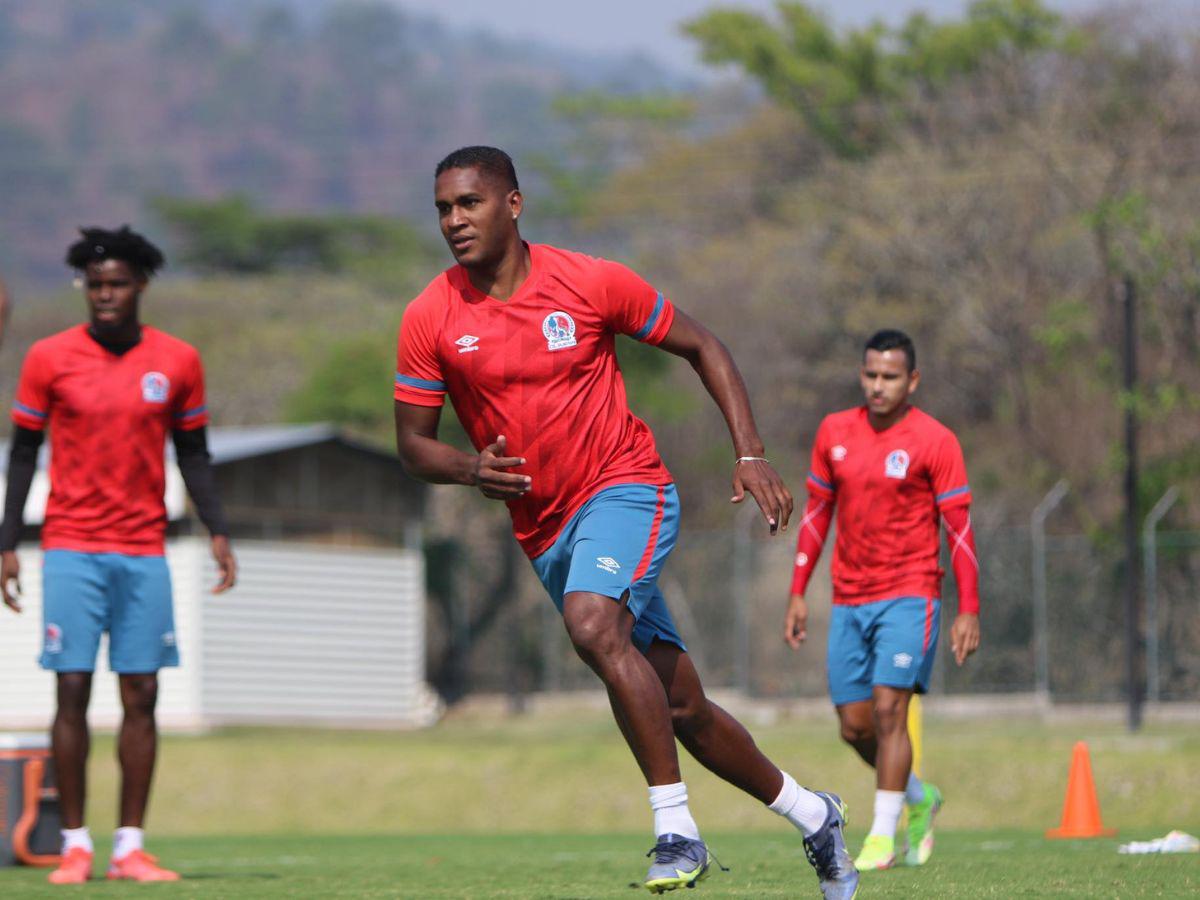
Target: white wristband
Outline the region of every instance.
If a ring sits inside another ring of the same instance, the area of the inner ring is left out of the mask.
[[[744,456],[736,458],[735,465],[745,462],[754,461],[760,461],[769,463],[768,459],[764,457],[752,456]]]

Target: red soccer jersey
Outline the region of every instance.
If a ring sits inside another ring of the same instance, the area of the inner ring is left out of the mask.
[[[454,266],[435,279],[405,310],[400,330],[395,399],[414,405],[438,406],[447,393],[473,445],[480,450],[504,434],[508,455],[526,457],[527,464],[512,470],[532,477],[531,490],[522,498],[508,502],[516,537],[531,559],[550,547],[570,516],[599,490],[617,483],[667,484],[672,478],[658,455],[650,429],[630,412],[615,352],[615,337],[619,332],[656,345],[667,335],[675,316],[672,304],[637,275],[620,264],[543,245],[530,245],[531,271],[521,288],[505,302],[482,294],[472,286],[463,267]]]
[[[15,424],[35,431],[50,426],[51,488],[42,531],[42,548],[160,556],[166,524],[164,450],[168,429],[194,429],[208,423],[200,355],[187,343],[144,325],[140,342],[121,356],[106,350],[88,335],[86,325],[80,325],[34,343],[24,361],[12,415]]]
[[[832,570],[835,603],[853,605],[902,596],[939,597],[944,572],[939,565],[939,513],[972,502],[962,451],[952,431],[914,406],[900,422],[879,433],[869,425],[867,408],[859,407],[828,415],[817,431],[807,486],[811,493],[836,504],[837,536]]]

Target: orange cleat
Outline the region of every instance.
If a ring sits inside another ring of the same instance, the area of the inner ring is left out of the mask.
[[[177,873],[157,866],[157,858],[141,850],[134,850],[120,858],[112,858],[107,874],[107,880],[130,880],[140,882],[158,882],[179,881],[181,876]]]
[[[86,850],[81,847],[73,847],[64,854],[58,867],[49,874],[48,881],[53,884],[75,884],[87,882],[91,878],[93,859],[93,853]]]

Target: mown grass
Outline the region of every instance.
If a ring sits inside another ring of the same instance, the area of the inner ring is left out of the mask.
[[[157,842],[164,862],[177,866],[186,878],[173,886],[96,882],[86,889],[87,896],[178,898],[623,898],[650,896],[635,885],[644,874],[646,838],[628,835],[471,835],[425,836],[279,836],[168,838]],[[934,859],[922,869],[900,869],[863,876],[859,898],[944,898],[1079,897],[1098,898],[1191,897],[1200,892],[1200,858],[1190,857],[1130,857],[1117,855],[1114,841],[1048,843],[1035,834],[1000,830],[989,832],[961,832],[944,835]],[[819,897],[817,883],[792,834],[780,830],[770,835],[713,834],[709,841],[731,871],[716,871],[694,891],[684,892],[690,898],[768,898]],[[0,870],[0,896],[25,898],[62,897],[83,892],[47,885],[40,871]]]
[[[150,849],[186,875],[185,882],[148,889],[161,897],[634,897],[651,839],[645,789],[635,765],[606,715],[593,709],[513,718],[456,716],[427,731],[406,733],[239,729],[198,736],[164,736],[148,831]],[[865,879],[860,897],[1179,897],[1200,895],[1200,856],[1132,858],[1116,854],[1117,841],[1156,837],[1175,827],[1200,833],[1200,731],[1190,724],[1157,724],[1132,737],[1116,725],[1082,721],[1050,725],[1028,720],[950,722],[933,719],[926,726],[926,771],[947,794],[934,861],[923,869],[877,873]],[[816,883],[793,830],[755,802],[684,760],[693,808],[713,848],[732,871],[715,873],[692,897],[816,897]],[[839,790],[851,804],[851,835],[857,842],[869,821],[873,784],[869,773],[837,739],[832,718],[780,722],[752,728],[765,750],[806,784]],[[1041,836],[1059,818],[1072,744],[1088,740],[1105,824],[1121,829],[1117,839],[1052,843]],[[98,735],[92,753],[89,822],[98,840],[97,870],[102,874],[116,790],[112,736]],[[62,896],[37,870],[0,870],[0,897]],[[87,893],[115,897],[146,894],[146,887],[96,882]]]
[[[151,834],[174,835],[309,833],[640,833],[650,827],[648,806],[641,776],[606,712],[508,718],[453,718],[430,730],[403,733],[255,729],[163,738],[150,821]],[[1200,728],[1185,723],[1152,725],[1133,737],[1116,724],[1080,722],[1052,725],[1024,720],[949,722],[932,719],[926,726],[925,771],[947,796],[942,821],[946,829],[1044,829],[1059,819],[1073,742],[1088,740],[1105,824],[1130,832],[1173,828],[1200,829]],[[768,754],[804,784],[841,792],[857,821],[870,814],[874,785],[870,771],[837,739],[832,713],[828,719],[797,720],[750,728]],[[780,822],[759,804],[709,774],[685,755],[682,762],[694,812],[703,829],[774,833]],[[108,831],[115,806],[116,774],[111,736],[97,736],[91,757],[89,821],[95,831]]]

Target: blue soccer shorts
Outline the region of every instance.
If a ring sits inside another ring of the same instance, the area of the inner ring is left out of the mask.
[[[164,556],[135,556],[116,553],[93,553],[64,550],[47,550],[44,555],[43,576],[43,647],[39,663],[45,669],[60,672],[93,672],[102,632],[109,633],[109,669],[120,674],[144,674],[180,664],[175,639],[171,583]]]
[[[643,652],[657,639],[672,643],[686,651],[658,585],[659,574],[676,541],[679,527],[679,503],[674,485],[623,484],[603,489],[589,499],[569,520],[552,546],[532,561],[534,569],[561,614],[565,595],[574,592],[589,592],[624,602],[634,617],[633,642]]]
[[[834,604],[828,641],[827,670],[830,694],[836,706],[871,699],[874,684],[924,693],[928,691],[938,641],[941,604],[938,598],[900,597],[855,606]]]

